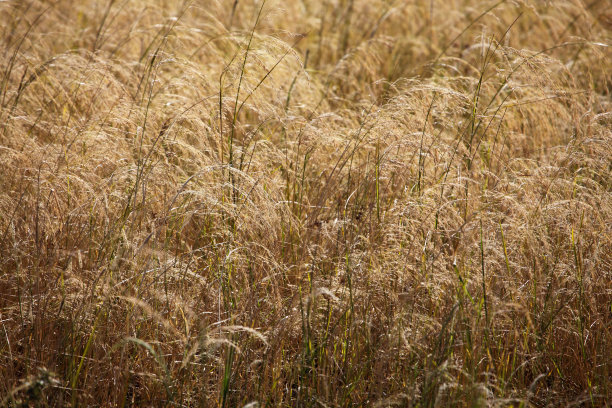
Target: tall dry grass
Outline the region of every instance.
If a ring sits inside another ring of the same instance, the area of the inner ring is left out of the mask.
[[[612,396],[612,132],[611,67],[612,16],[608,0],[442,1],[339,0],[81,1],[8,0],[0,3],[0,393],[6,406],[449,406],[606,406]]]

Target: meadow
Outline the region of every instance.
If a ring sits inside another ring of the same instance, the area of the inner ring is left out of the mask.
[[[363,407],[511,407],[610,406],[612,399],[612,8],[609,0],[6,0],[0,2],[0,406]]]

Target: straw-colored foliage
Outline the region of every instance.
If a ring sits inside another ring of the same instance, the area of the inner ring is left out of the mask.
[[[0,1],[0,401],[7,406],[323,406],[606,406],[612,397],[612,4],[607,0],[492,1],[462,0],[190,0],[22,1]]]

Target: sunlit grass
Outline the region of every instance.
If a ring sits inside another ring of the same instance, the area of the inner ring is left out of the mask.
[[[54,2],[0,1],[0,334],[0,401],[6,406],[446,406],[606,406],[611,396],[612,342],[612,121],[610,92],[612,21],[607,1],[389,1],[385,0],[289,1],[266,0]]]

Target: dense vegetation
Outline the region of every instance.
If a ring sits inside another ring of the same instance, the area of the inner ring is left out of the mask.
[[[612,397],[612,6],[608,0],[492,1],[462,0],[179,0],[87,1],[9,0],[0,2],[0,403],[7,406],[278,406],[331,407],[360,406],[606,406]]]

